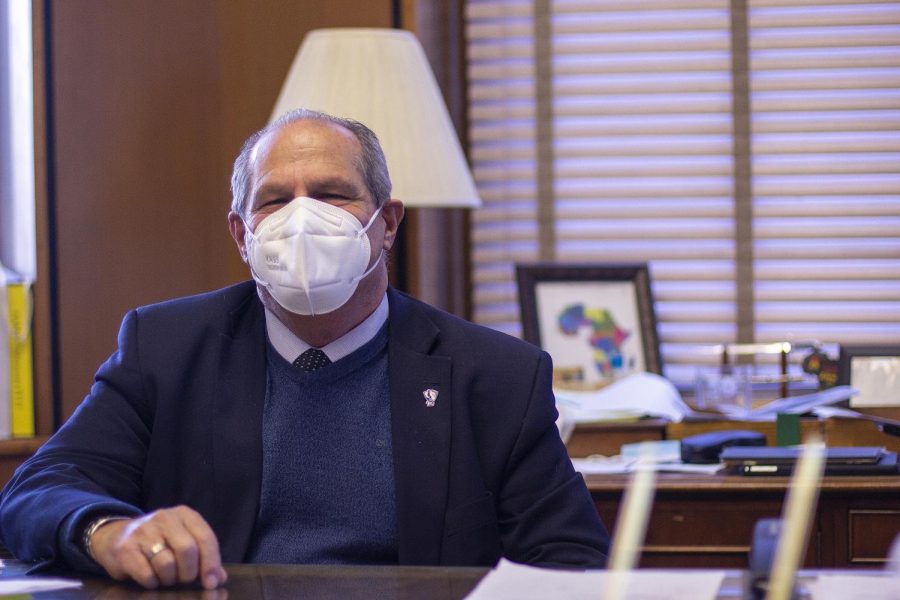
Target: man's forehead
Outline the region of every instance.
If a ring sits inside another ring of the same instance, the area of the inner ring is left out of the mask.
[[[361,150],[361,146],[353,133],[339,124],[320,120],[304,119],[286,124],[261,136],[254,146],[250,154],[250,165],[258,166],[260,160],[287,158],[303,152],[345,153],[355,158]]]

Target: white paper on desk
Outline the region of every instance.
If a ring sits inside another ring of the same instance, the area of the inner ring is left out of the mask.
[[[807,394],[782,398],[775,400],[749,411],[743,410],[732,411],[729,416],[751,421],[775,421],[778,413],[795,414],[802,414],[816,411],[845,400],[857,393],[855,389],[849,386],[838,386]]]
[[[570,571],[546,569],[521,565],[502,559],[466,598],[472,600],[544,600],[548,598],[558,598],[562,600],[597,600],[601,598],[610,572],[601,570],[583,571]],[[628,572],[625,598],[631,600],[714,600],[725,576],[724,571],[693,570],[681,571],[637,570]]]
[[[835,418],[861,419],[866,418],[863,414],[846,408],[834,406],[820,406],[813,409],[811,412],[822,419]]]
[[[587,458],[571,458],[574,469],[584,475],[595,474],[622,474],[630,472],[631,468],[638,460],[633,457],[624,457],[620,455],[609,457]]]
[[[724,463],[703,464],[681,463],[662,463],[656,466],[656,471],[706,475],[713,475],[725,468]]]
[[[622,474],[632,472],[637,462],[637,458],[618,456],[595,458],[571,458],[574,469],[584,475],[607,474]],[[652,466],[657,471],[696,474],[712,475],[724,468],[724,464],[690,464],[673,462],[671,463],[657,463]]]
[[[73,588],[78,588],[82,586],[82,582],[77,580],[57,578],[37,577],[24,577],[22,578],[0,579],[0,595],[27,594]]]
[[[855,575],[823,574],[818,576],[815,581],[804,586],[811,592],[813,600],[900,600],[900,577],[874,573],[870,575]]]
[[[597,391],[580,391],[557,389],[553,390],[558,402],[566,407],[567,417],[576,422],[587,422],[644,416],[662,417],[674,422],[680,422],[684,416],[693,412],[682,399],[676,387],[668,379],[652,373],[642,372],[629,375]]]

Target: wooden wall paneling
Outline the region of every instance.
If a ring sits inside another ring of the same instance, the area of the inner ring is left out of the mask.
[[[328,26],[390,26],[390,1],[336,0],[298,3],[290,0],[232,1],[201,0],[59,1],[51,2],[50,27],[53,45],[51,90],[55,120],[54,148],[57,231],[59,369],[63,418],[71,413],[89,389],[95,369],[115,349],[118,326],[124,313],[135,306],[218,287],[248,277],[227,232],[228,182],[232,162],[244,137],[265,124],[283,79],[306,30]]]
[[[206,201],[215,189],[208,167],[209,108],[215,105],[215,21],[214,2],[192,2],[144,0],[123,3],[85,0],[78,2],[57,1],[52,4],[54,148],[57,230],[57,268],[61,394],[64,415],[69,415],[88,390],[96,367],[115,349],[117,327],[125,311],[135,306],[214,287],[224,280],[209,250],[214,236]]]
[[[35,418],[35,431],[38,436],[45,436],[53,433],[55,421],[53,401],[53,388],[50,281],[49,269],[50,257],[50,230],[48,221],[49,211],[47,191],[47,163],[45,83],[45,56],[44,6],[42,2],[32,2],[32,39],[34,122],[35,213],[37,274],[33,289],[34,308],[33,317],[33,351]],[[0,474],[0,481],[6,480]]]

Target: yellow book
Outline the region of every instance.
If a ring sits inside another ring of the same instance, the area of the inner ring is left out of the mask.
[[[6,287],[8,316],[9,382],[11,417],[11,437],[31,437],[35,435],[31,322],[32,316],[30,283],[23,280],[7,281]]]

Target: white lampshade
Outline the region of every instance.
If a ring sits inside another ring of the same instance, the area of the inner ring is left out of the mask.
[[[386,158],[393,185],[393,196],[408,206],[457,207],[476,207],[482,204],[436,81],[419,42],[411,32],[394,29],[345,29],[318,29],[308,33],[300,47],[283,86],[272,114],[272,120],[294,108],[307,108],[360,121],[372,129],[380,139]]]

